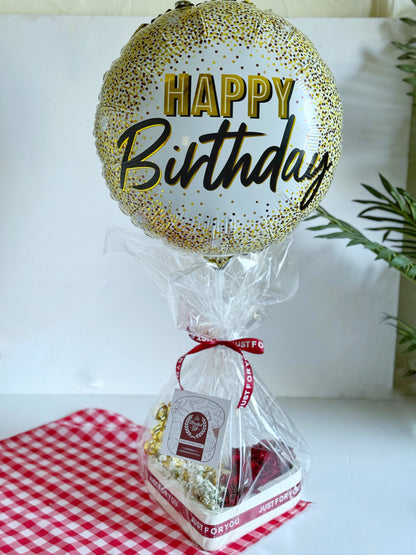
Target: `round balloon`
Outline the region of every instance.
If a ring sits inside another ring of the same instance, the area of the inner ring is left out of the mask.
[[[307,37],[282,17],[258,10],[252,3],[229,0],[212,0],[194,6],[188,1],[177,2],[176,7],[136,31],[104,77],[95,123],[96,145],[103,164],[103,173],[112,196],[137,225],[147,233],[164,239],[172,244],[204,255],[223,256],[256,251],[282,239],[319,204],[330,185],[341,148],[342,107],[333,76]]]

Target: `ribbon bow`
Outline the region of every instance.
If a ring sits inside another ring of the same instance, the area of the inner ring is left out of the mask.
[[[244,356],[244,352],[256,354],[260,354],[264,353],[263,341],[253,338],[245,338],[229,341],[215,340],[189,334],[191,338],[199,344],[179,358],[176,364],[176,374],[180,388],[183,389],[180,380],[181,369],[184,359],[189,355],[211,348],[218,346],[224,346],[237,352],[242,356],[244,368],[244,384],[243,391],[238,404],[236,408],[241,408],[246,407],[250,399],[253,390],[254,380],[252,368],[249,362]]]

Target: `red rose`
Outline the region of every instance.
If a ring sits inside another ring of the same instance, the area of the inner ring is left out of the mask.
[[[285,452],[284,446],[273,445],[265,443],[259,443],[251,448],[251,464],[253,471],[253,482],[255,482],[256,491],[263,486],[285,473],[291,468],[291,464],[287,460],[288,456]]]
[[[239,448],[232,448],[231,471],[230,475],[222,475],[221,484],[226,487],[226,491],[224,499],[224,506],[227,507],[235,506],[247,492],[250,488],[252,483],[251,473],[248,466],[249,460],[246,455],[247,450],[243,450],[242,454]]]
[[[286,453],[287,449],[283,445],[273,444],[264,441],[242,451],[238,448],[233,448],[232,452],[231,469],[230,475],[223,475],[221,479],[221,483],[226,489],[224,500],[224,506],[228,507],[235,506],[251,489],[255,494],[263,486],[286,472],[291,468],[291,464],[287,460],[289,453]]]
[[[237,504],[240,497],[239,484],[239,477],[236,475],[231,475],[228,482],[226,491],[224,499],[224,507],[231,507]]]

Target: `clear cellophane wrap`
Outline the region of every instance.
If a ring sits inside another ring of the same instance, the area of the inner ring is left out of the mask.
[[[107,250],[126,252],[133,256],[168,300],[177,327],[195,339],[195,346],[203,345],[200,351],[181,357],[179,368],[177,362],[172,360],[172,377],[159,394],[152,410],[145,423],[143,435],[139,438],[138,453],[141,474],[146,482],[151,467],[160,475],[167,490],[180,492],[185,506],[197,507],[211,516],[233,508],[233,514],[238,514],[246,500],[265,490],[292,472],[301,470],[303,476],[309,464],[309,455],[303,439],[280,405],[268,390],[252,367],[254,357],[242,349],[233,349],[234,345],[262,344],[261,340],[252,338],[251,334],[264,318],[270,306],[283,302],[293,297],[298,287],[297,267],[289,256],[290,238],[257,253],[235,256],[222,260],[209,260],[201,256],[174,248],[136,232],[112,229],[107,237]],[[214,468],[202,463],[169,456],[160,452],[174,390],[180,388],[199,395],[230,400],[231,404],[218,465]],[[185,531],[197,544],[199,536],[192,527],[185,525],[186,515],[182,515]],[[251,395],[248,402],[242,400],[248,384]],[[253,379],[247,384],[247,361]]]

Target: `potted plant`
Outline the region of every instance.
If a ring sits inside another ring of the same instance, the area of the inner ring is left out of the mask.
[[[355,227],[330,213],[321,206],[309,220],[319,217],[326,219],[324,223],[308,228],[315,232],[320,232],[317,237],[329,239],[348,239],[347,246],[360,245],[374,253],[377,260],[383,260],[392,268],[399,272],[406,280],[414,285],[416,293],[416,198],[404,189],[390,183],[384,176],[380,174],[381,187],[379,189],[365,184],[361,184],[371,197],[354,200],[364,208],[357,215],[373,225],[366,229],[382,233],[380,242],[370,239]],[[386,315],[384,320],[396,328],[398,336],[398,342],[407,358],[407,367],[403,373],[404,377],[413,377],[416,383],[416,356],[412,357],[416,352],[416,326],[398,317]],[[405,43],[392,42],[403,53],[397,58],[401,61],[397,67],[409,75],[403,80],[411,85],[412,89],[408,94],[414,98],[414,107],[416,103],[416,34]],[[400,18],[407,24],[416,28],[416,19]],[[413,117],[412,133],[416,139],[416,117],[414,112]],[[410,168],[409,175],[410,181],[412,176]],[[416,0],[411,1],[416,5]]]

